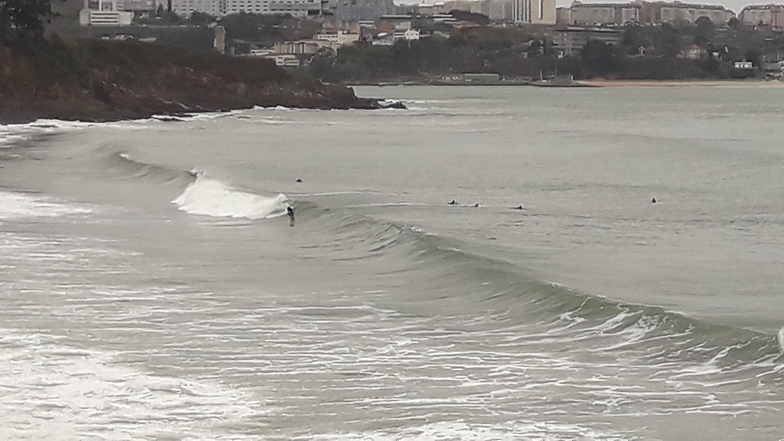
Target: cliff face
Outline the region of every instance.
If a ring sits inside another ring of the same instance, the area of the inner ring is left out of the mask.
[[[274,65],[273,61],[262,59],[228,57],[217,54],[186,53],[168,48],[135,42],[111,41],[94,41],[68,42],[55,38],[44,47],[23,51],[0,48],[0,123],[28,122],[40,118],[91,121],[104,121],[150,117],[157,114],[174,115],[186,113],[248,108],[255,106],[279,106],[320,109],[379,108],[377,100],[357,98],[351,89],[334,85],[325,85],[307,76],[295,77]]]

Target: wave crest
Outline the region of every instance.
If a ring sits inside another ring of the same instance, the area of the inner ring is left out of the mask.
[[[286,196],[281,193],[274,197],[267,197],[236,189],[218,180],[209,178],[200,173],[194,182],[188,185],[184,191],[171,202],[177,205],[179,210],[192,214],[219,217],[245,218],[251,220],[256,220],[280,216],[284,214],[288,205]]]

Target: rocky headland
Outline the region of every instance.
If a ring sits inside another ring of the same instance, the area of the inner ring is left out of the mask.
[[[0,47],[0,124],[23,123],[43,118],[48,119],[91,121],[110,121],[145,118],[157,115],[177,116],[199,112],[226,111],[236,109],[279,106],[314,109],[374,109],[388,107],[381,100],[357,97],[351,89],[344,86],[324,84],[307,74],[292,73],[279,68],[270,60],[247,57],[229,57],[214,53],[193,53],[166,47],[130,41],[102,41],[98,40],[68,41],[53,37],[45,45],[21,49]]]

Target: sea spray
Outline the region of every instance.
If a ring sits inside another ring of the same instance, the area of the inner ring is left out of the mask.
[[[784,351],[784,327],[780,328],[782,329],[779,329],[777,336],[778,343],[781,350]]]
[[[281,193],[274,197],[267,197],[236,189],[218,180],[206,177],[201,173],[196,173],[196,179],[176,198],[172,202],[178,206],[179,210],[192,214],[202,215],[214,217],[224,217],[243,218],[254,220],[276,217],[285,214],[287,197]]]

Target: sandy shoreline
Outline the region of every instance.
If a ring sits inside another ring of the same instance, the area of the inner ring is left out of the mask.
[[[574,82],[581,85],[596,87],[696,87],[714,87],[718,86],[723,87],[780,87],[784,86],[784,82],[776,80],[676,80],[620,80],[593,79],[576,81]]]

